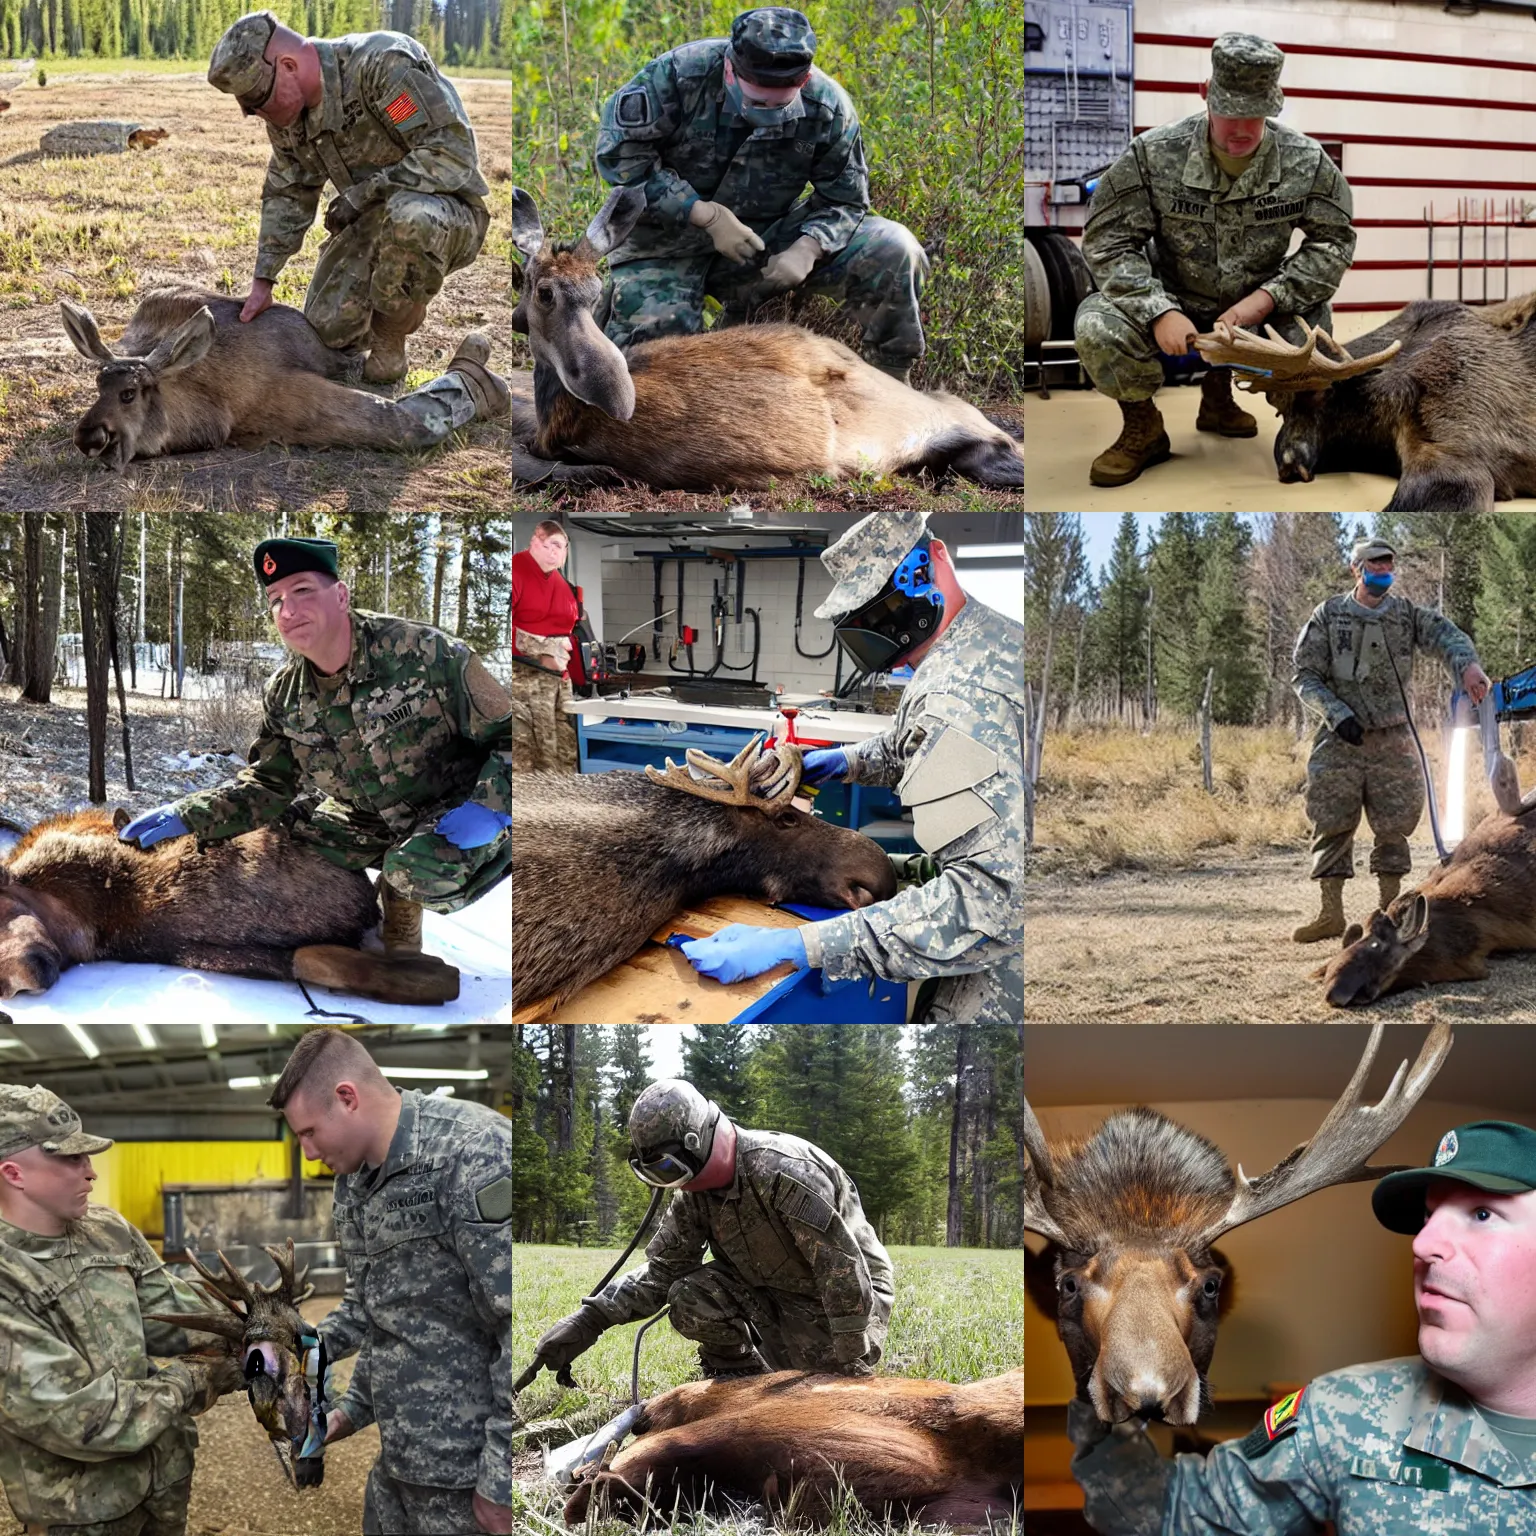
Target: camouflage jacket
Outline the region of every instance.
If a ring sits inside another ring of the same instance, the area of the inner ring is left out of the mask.
[[[706,1246],[750,1285],[818,1300],[826,1312],[828,1332],[867,1335],[878,1297],[893,1293],[890,1258],[864,1215],[854,1181],[834,1159],[815,1145],[790,1135],[738,1128],[735,1176],[729,1186],[709,1192],[675,1192],[648,1247],[646,1264],[604,1287],[592,1303],[612,1324],[648,1317],[665,1304],[670,1286],[703,1263]]]
[[[137,1508],[149,1494],[191,1476],[198,1431],[184,1410],[194,1395],[192,1378],[183,1366],[170,1365],[158,1375],[148,1356],[176,1356],[214,1342],[214,1337],[143,1319],[148,1312],[201,1313],[208,1305],[190,1286],[170,1274],[142,1235],[114,1210],[94,1204],[58,1238],[37,1234],[0,1221],[0,1479],[13,1512],[23,1524],[74,1526],[114,1520]]]
[[[509,1119],[484,1106],[405,1090],[396,1131],[384,1164],[335,1179],[334,1220],[346,1270],[344,1300],[318,1326],[331,1359],[361,1352],[341,1407],[355,1426],[380,1425],[383,1470],[401,1481],[440,1487],[475,1487],[491,1504],[511,1504],[511,1132]]]
[[[1327,730],[1353,715],[1367,729],[1402,725],[1407,718],[1398,678],[1405,689],[1410,682],[1415,648],[1427,650],[1442,659],[1458,684],[1466,667],[1478,661],[1470,638],[1442,614],[1391,593],[1373,610],[1346,593],[1332,596],[1315,609],[1296,638],[1292,686],[1304,705],[1322,716]]]
[[[1140,134],[1101,179],[1091,202],[1081,248],[1101,292],[1137,324],[1148,327],[1163,313],[1176,310],[1214,316],[1261,286],[1272,295],[1279,315],[1306,313],[1330,301],[1350,264],[1355,245],[1349,184],[1317,142],[1273,120],[1251,164],[1234,181],[1218,166],[1210,147],[1204,111]],[[1305,236],[1295,252],[1287,255],[1294,229]],[[1146,249],[1152,241],[1155,266]]]
[[[404,837],[452,806],[469,799],[510,816],[511,711],[497,712],[508,697],[465,643],[425,624],[353,609],[354,650],[344,679],[328,698],[316,687],[312,664],[296,654],[268,680],[264,694],[262,730],[248,753],[249,764],[228,783],[176,801],[176,811],[202,842],[228,838],[278,819],[301,792],[318,792],[377,817],[381,836]]]
[[[843,88],[815,67],[798,98],[802,115],[775,127],[755,128],[736,116],[726,99],[723,69],[726,39],[710,39],[684,45],[652,61],[604,104],[596,153],[597,171],[611,185],[644,186],[649,207],[626,241],[609,256],[612,263],[659,256],[685,258],[714,252],[706,231],[688,225],[689,208],[700,199],[722,203],[772,245],[768,231],[801,201],[809,183],[809,213],[797,233],[813,236],[826,253],[842,251],[869,208],[868,176],[857,113]]]
[[[972,597],[918,666],[903,693],[892,728],[848,752],[853,782],[899,787],[903,804],[913,809],[916,840],[939,863],[939,878],[907,889],[884,902],[801,928],[809,962],[832,980],[871,974],[896,981],[946,976],[931,1021],[1006,1022],[1022,1011],[1023,749],[1022,626]]]
[[[1536,1469],[1509,1453],[1469,1399],[1416,1356],[1329,1373],[1273,1407],[1250,1435],[1217,1446],[1208,1455],[1184,1454],[1165,1461],[1141,1430],[1115,1432],[1074,1454],[1072,1469],[1086,1493],[1084,1515],[1100,1536],[1309,1536],[1331,1520],[1339,1536],[1536,1536]],[[1086,1405],[1074,1404],[1074,1428],[1081,1420]]]
[[[340,191],[367,182],[371,196],[359,205],[399,190],[455,196],[483,211],[488,187],[479,170],[475,136],[457,93],[418,41],[396,32],[381,31],[315,41],[323,76],[321,105],[306,109],[287,129],[267,125],[272,152],[262,192],[262,210],[255,277],[272,280],[300,246],[314,221],[321,192],[328,180]]]

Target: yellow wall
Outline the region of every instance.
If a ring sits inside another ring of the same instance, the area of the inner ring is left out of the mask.
[[[243,1183],[251,1180],[287,1178],[289,1170],[289,1146],[281,1141],[173,1142],[118,1142],[104,1153],[91,1157],[98,1177],[92,1197],[95,1203],[111,1206],[148,1237],[163,1238],[162,1186],[167,1183]],[[322,1176],[330,1172],[323,1163],[304,1160],[303,1171],[306,1178]]]

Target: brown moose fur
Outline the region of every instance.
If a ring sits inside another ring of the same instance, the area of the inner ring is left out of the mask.
[[[30,829],[0,866],[0,997],[46,990],[69,965],[107,959],[161,963],[264,979],[292,979],[294,949],[313,944],[355,945],[379,918],[369,877],[342,869],[269,827],[198,849],[193,837],[170,838],[144,850],[115,836],[128,819],[124,810],[88,809],[48,818]]]
[[[706,1507],[717,1494],[760,1500],[775,1511],[792,1504],[798,1515],[821,1522],[833,1509],[839,1478],[867,1509],[927,1523],[1006,1519],[1019,1508],[1023,1476],[1023,1371],[966,1384],[887,1377],[854,1378],[792,1370],[754,1378],[689,1383],[653,1398],[635,1428],[639,1438],[575,1491],[564,1510],[568,1526],[582,1522],[594,1497],[627,1518],[639,1516],[646,1496],[659,1509],[670,1510],[676,1498],[689,1507]]]

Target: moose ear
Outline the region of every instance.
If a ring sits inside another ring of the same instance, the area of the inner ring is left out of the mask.
[[[647,201],[644,189],[636,187],[618,187],[613,190],[599,211],[590,222],[578,248],[578,254],[589,254],[593,260],[601,259],[625,240],[646,209]]]
[[[1341,948],[1348,949],[1363,936],[1364,930],[1360,923],[1355,922],[1348,925],[1343,935]]]
[[[169,376],[194,364],[206,356],[212,346],[215,335],[215,321],[210,309],[205,305],[158,344],[144,360],[145,366],[158,377]]]
[[[121,832],[131,819],[125,808],[119,806],[114,809],[112,817],[113,832]]]
[[[544,233],[537,208],[531,196],[521,188],[514,188],[512,193],[513,209],[513,244],[528,260],[536,257],[544,243]]]
[[[1396,937],[1400,943],[1418,948],[1427,937],[1427,898],[1422,894],[1415,894],[1411,907],[1396,930]]]
[[[114,355],[101,340],[97,324],[91,312],[66,300],[60,300],[60,306],[64,327],[75,348],[88,359],[105,364],[116,360]]]

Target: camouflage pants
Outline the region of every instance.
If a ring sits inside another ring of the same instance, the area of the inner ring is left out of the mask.
[[[575,772],[579,763],[574,719],[562,708],[573,696],[570,681],[557,673],[527,662],[514,659],[512,685],[513,772],[542,770]]]
[[[23,1530],[30,1536],[35,1532],[46,1532],[48,1536],[185,1536],[192,1478],[188,1477],[161,1489],[152,1491],[138,1507],[115,1519],[85,1524],[23,1524]]]
[[[363,1536],[483,1536],[472,1512],[473,1488],[445,1488],[407,1483],[395,1479],[385,1472],[380,1458],[373,1464],[366,1482],[362,1518]]]
[[[1091,293],[1081,302],[1075,317],[1075,337],[1079,358],[1098,391],[1124,403],[1150,399],[1164,383],[1162,356],[1154,339],[1152,327],[1133,322],[1120,307],[1100,293]],[[1304,340],[1298,320],[1327,328],[1331,327],[1331,307],[1325,303],[1301,316],[1274,314],[1266,322],[1293,343]],[[1221,311],[1199,307],[1196,303],[1179,300],[1180,310],[1202,331],[1208,331]]]
[[[724,307],[722,326],[743,323],[752,307],[776,295],[761,282],[761,264],[798,240],[810,206],[802,203],[762,233],[766,250],[749,264],[733,264],[711,252],[700,256],[646,258],[611,266],[605,333],[622,348],[670,335],[699,333],[702,329],[705,296],[715,297]],[[888,372],[901,374],[923,355],[925,347],[918,305],[930,270],[927,255],[913,234],[901,223],[866,214],[846,246],[832,255],[823,254],[801,287],[803,292],[839,301],[862,330],[862,352],[867,361]]]
[[[468,906],[511,874],[511,828],[504,828],[488,845],[462,850],[431,829],[436,813],[403,838],[391,833],[375,816],[328,797],[315,805],[301,807],[292,827],[293,840],[313,848],[339,866],[357,871],[376,865],[392,888],[400,895],[440,914],[454,913]]]
[[[943,977],[923,985],[912,1021],[927,1023],[941,1022],[1003,1024],[1018,1021],[1023,1009],[1023,957],[1021,951],[1011,954],[997,965],[981,972]]]
[[[1352,747],[1327,728],[1319,731],[1307,763],[1306,813],[1313,827],[1311,876],[1315,879],[1353,877],[1353,840],[1363,812],[1375,837],[1368,867],[1374,875],[1407,875],[1412,865],[1407,839],[1417,826],[1424,805],[1425,791],[1421,767],[1407,725],[1366,731],[1362,746]]]
[[[747,1324],[756,1330],[764,1357],[772,1368],[833,1371],[853,1375],[869,1374],[881,1358],[893,1297],[888,1293],[877,1293],[869,1332],[876,1340],[861,1360],[839,1364],[825,1310],[815,1298],[750,1285],[728,1264],[716,1259],[685,1275],[671,1286],[667,1296],[672,1327],[700,1346],[700,1359],[706,1369],[728,1369],[747,1355],[752,1346]]]
[[[362,345],[369,333],[374,312],[392,313],[412,303],[426,303],[439,291],[447,274],[469,265],[479,252],[488,226],[485,213],[458,198],[400,190],[366,208],[352,224],[323,243],[305,297],[304,314],[330,348]]]

